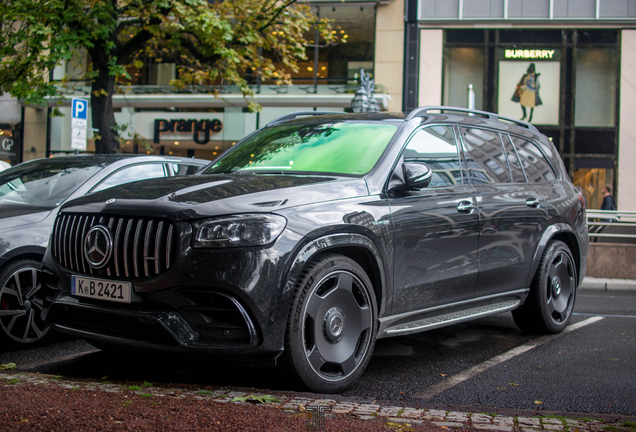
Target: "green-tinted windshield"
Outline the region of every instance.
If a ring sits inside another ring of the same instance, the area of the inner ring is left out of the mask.
[[[355,122],[351,121],[326,124],[284,124],[265,129],[250,138],[206,170],[205,174],[239,172],[302,172],[362,175],[370,171],[376,163],[397,130],[397,125],[377,122]]]

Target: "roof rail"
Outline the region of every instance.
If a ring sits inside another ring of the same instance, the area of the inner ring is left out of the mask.
[[[295,112],[286,114],[278,117],[268,123],[265,127],[269,127],[277,124],[296,119],[297,117],[306,116],[318,116],[325,115],[344,114],[344,112],[315,111],[304,111],[300,112]]]
[[[536,127],[530,123],[524,122],[519,120],[493,113],[484,111],[467,109],[467,108],[444,106],[426,106],[417,108],[410,112],[405,121],[409,121],[414,118],[426,115],[428,111],[452,111],[472,114],[476,114],[487,117],[489,119],[498,121],[503,120],[525,127],[535,132],[540,133]]]

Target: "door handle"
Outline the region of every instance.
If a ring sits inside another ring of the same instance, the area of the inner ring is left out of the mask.
[[[457,208],[458,212],[462,213],[463,214],[472,214],[474,210],[474,208],[473,204],[469,201],[462,201],[458,204]]]
[[[539,208],[540,204],[539,200],[535,198],[528,198],[526,201],[526,205],[529,207],[535,208]]]

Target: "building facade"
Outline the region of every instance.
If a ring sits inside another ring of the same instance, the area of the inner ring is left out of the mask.
[[[529,121],[554,141],[575,184],[583,190],[590,208],[600,208],[603,185],[612,185],[620,210],[636,212],[636,166],[631,162],[636,154],[636,122],[631,121],[631,113],[636,110],[636,0],[355,0],[339,1],[317,0],[308,3],[320,17],[332,18],[335,31],[347,40],[347,44],[325,45],[311,31],[305,36],[311,45],[298,73],[293,75],[293,86],[278,86],[271,82],[251,82],[262,111],[249,114],[246,102],[236,88],[224,87],[219,97],[194,89],[188,93],[176,92],[167,84],[175,76],[174,64],[149,64],[137,72],[114,97],[117,123],[124,128],[120,151],[127,153],[153,153],[213,159],[249,133],[281,114],[302,110],[349,111],[362,67],[375,80],[377,101],[382,110],[407,112],[418,106],[433,105],[469,106],[469,96],[474,99],[474,108]],[[72,152],[71,143],[70,97],[90,95],[89,86],[66,98],[63,117],[49,118],[50,109],[21,106],[6,96],[0,99],[0,158],[11,163]],[[60,65],[54,76],[73,75],[68,65]],[[88,131],[87,153],[93,151],[92,132]]]
[[[474,91],[474,107],[532,123],[555,143],[575,184],[583,190],[590,208],[600,208],[603,197],[602,190],[606,184],[614,188],[619,210],[636,211],[636,169],[632,162],[636,147],[636,127],[630,117],[636,106],[636,86],[636,2],[629,0],[406,0],[405,46],[411,55],[405,56],[404,111],[423,105],[447,105],[468,107],[469,87]]]

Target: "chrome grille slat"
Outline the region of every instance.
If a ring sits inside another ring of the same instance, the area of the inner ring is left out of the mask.
[[[141,238],[143,234],[143,230],[144,220],[140,219],[137,224],[135,232],[133,248],[133,265],[135,277],[138,278],[139,276],[140,259],[143,260],[142,252],[141,247]]]
[[[70,223],[70,219],[71,218],[67,219],[64,225],[63,233],[62,237],[63,257],[63,264],[68,268],[67,249],[68,227]]]
[[[176,254],[176,233],[174,225],[168,221],[154,218],[145,218],[122,216],[79,214],[60,214],[55,222],[53,230],[52,248],[53,256],[59,264],[75,273],[101,277],[122,277],[136,279],[156,277],[170,269]],[[86,262],[84,241],[88,232],[97,225],[105,226],[111,234],[113,245],[113,253],[107,265],[99,270],[95,269]]]
[[[112,217],[109,220],[108,224],[108,228],[112,236],[115,219],[116,218]],[[112,264],[108,266],[106,270],[108,276],[112,276],[112,272],[111,268],[113,267]],[[113,243],[113,249],[115,248],[114,241]]]
[[[124,218],[120,218],[118,222],[114,240],[114,256],[115,272],[117,277],[121,277],[120,266],[119,268],[120,256],[120,252],[121,248],[118,246],[121,244],[122,226],[124,222]]]
[[[74,216],[71,225],[71,231],[69,241],[70,245],[72,245],[73,253],[69,255],[74,255],[76,267],[74,268],[79,268],[79,260],[78,239],[78,235],[77,230],[79,226],[81,220],[81,216],[77,215],[79,216]],[[71,262],[73,261],[71,258]]]
[[[157,275],[160,274],[160,259],[161,241],[163,238],[164,227],[165,221],[160,221],[157,228],[156,232],[154,256],[155,260],[155,272]]]
[[[168,229],[167,239],[166,256],[166,271],[170,268],[172,256],[171,257],[171,252],[174,246],[173,225],[171,224]]]
[[[83,239],[84,239],[88,230],[89,222],[90,217],[83,217],[84,221],[79,237],[80,247],[81,245],[80,250],[83,256],[84,248],[85,250],[83,242],[84,243]],[[82,256],[81,262],[82,266],[82,270],[85,274],[87,271],[86,263]]]
[[[143,252],[143,261],[144,273],[145,277],[149,276],[148,258],[150,258],[148,254],[151,248],[152,235],[154,228],[155,220],[150,220],[147,225],[145,234]]]
[[[130,244],[130,234],[132,226],[135,220],[131,218],[128,222],[125,233],[124,240],[124,266],[125,276],[130,278],[129,265],[128,267],[129,259],[129,249],[128,245]]]
[[[90,227],[91,227],[97,224],[97,219],[94,215],[91,219],[91,221],[89,229],[90,231]],[[93,269],[90,265],[86,267],[88,268],[90,274],[93,275],[96,273],[95,269]]]

